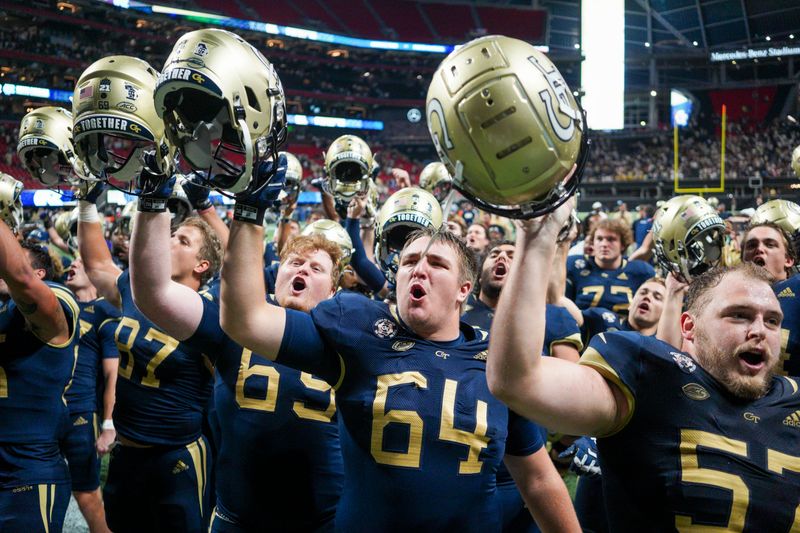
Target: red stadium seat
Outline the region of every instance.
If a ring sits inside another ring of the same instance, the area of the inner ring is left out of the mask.
[[[521,39],[536,44],[544,44],[546,40],[546,29],[547,15],[546,11],[516,8],[476,6],[477,11],[482,25],[488,34],[500,34]],[[513,24],[508,23],[513,20]]]
[[[404,1],[393,1],[389,2],[377,0],[377,1],[370,2],[385,24],[395,30],[398,39],[404,41],[431,43],[435,42],[435,37],[430,31],[427,25],[418,12],[416,2]]]
[[[468,34],[475,28],[475,24],[472,15],[470,6],[450,4],[420,4],[420,8],[426,13],[437,33],[442,37],[461,41],[465,40]]]
[[[362,0],[325,0],[326,4],[335,12],[341,21],[356,36],[373,39],[383,39],[380,22],[374,18],[370,11],[367,9]]]

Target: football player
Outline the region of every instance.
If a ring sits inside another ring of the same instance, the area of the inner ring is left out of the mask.
[[[169,219],[165,214],[138,213],[132,243],[133,294],[139,308],[169,335],[206,353],[216,353],[215,405],[220,427],[220,448],[217,456],[216,503],[211,532],[235,532],[316,530],[332,523],[343,477],[333,390],[327,383],[309,374],[278,364],[237,344],[222,331],[219,324],[219,305],[210,295],[202,296],[192,289],[171,279],[171,266],[162,258],[170,256]],[[272,299],[281,305],[307,312],[320,301],[333,296],[339,276],[338,264],[341,254],[339,246],[321,236],[303,236],[289,241],[283,250]],[[274,187],[267,192],[276,198],[281,187]]]
[[[566,294],[581,310],[593,307],[604,307],[623,316],[627,314],[634,294],[641,284],[655,275],[653,267],[642,261],[626,259],[623,254],[632,241],[631,228],[618,219],[603,219],[596,224],[590,236],[594,256],[576,256],[567,258],[567,279]]]
[[[490,243],[487,227],[481,224],[473,223],[468,228],[465,239],[468,247],[480,257],[487,249]]]
[[[0,311],[0,530],[15,533],[61,531],[69,499],[70,489],[69,469],[59,448],[59,441],[69,414],[63,396],[72,376],[78,349],[78,306],[72,294],[65,288],[51,282],[53,267],[49,254],[37,246],[21,247],[14,233],[17,227],[7,225],[9,206],[19,203],[21,183],[2,173],[0,177],[0,292],[11,299]]]
[[[484,373],[485,333],[458,321],[473,282],[473,261],[463,242],[446,232],[423,231],[410,235],[398,261],[396,307],[344,291],[321,303],[308,314],[267,303],[261,282],[260,256],[261,226],[239,216],[233,223],[222,276],[221,327],[235,341],[275,362],[317,375],[335,388],[346,480],[336,515],[336,528],[341,531],[402,529],[499,531],[495,473],[502,459],[518,482],[527,505],[544,530],[570,531],[579,529],[565,488],[558,499],[542,500],[538,489],[535,462],[543,453],[539,429],[512,414],[488,393]],[[261,210],[264,206],[237,203],[235,214]],[[307,288],[299,279],[291,288],[301,296]]]
[[[742,237],[742,260],[752,262],[767,269],[777,282],[786,280],[791,274],[796,261],[796,254],[789,238],[783,230],[775,224],[770,222],[763,222],[755,224],[749,224]]]
[[[115,333],[120,317],[119,310],[100,297],[85,272],[82,261],[79,257],[71,263],[66,273],[65,285],[75,294],[79,307],[80,344],[72,382],[65,396],[69,410],[70,429],[60,444],[69,464],[73,495],[92,533],[108,531],[100,489],[100,455],[108,453],[117,438],[112,416],[115,400],[115,393],[119,359],[119,353],[115,340]],[[97,412],[102,414],[102,422],[98,431]]]
[[[604,333],[595,337],[576,366],[551,358],[531,357],[543,347],[545,289],[558,233],[569,213],[563,207],[548,216],[527,223],[518,233],[516,261],[498,306],[487,369],[491,390],[514,410],[542,424],[572,434],[596,435],[602,460],[604,497],[611,531],[685,530],[701,526],[729,530],[790,531],[800,493],[797,422],[800,397],[796,381],[773,375],[780,354],[782,313],[771,287],[771,278],[766,271],[749,263],[731,269],[715,268],[695,279],[689,289],[686,312],[681,315],[681,332],[687,348],[686,354],[659,340],[629,332]]]
[[[478,281],[480,289],[478,298],[471,296],[461,320],[475,327],[485,330],[490,329],[498,299],[509,273],[514,253],[515,245],[510,240],[493,244],[483,263]],[[566,309],[552,305],[547,305],[545,350],[542,355],[549,355],[577,363],[582,346],[578,325]],[[522,498],[508,470],[501,465],[497,474],[497,482],[498,496],[502,502],[503,532],[535,530],[535,526]],[[548,485],[552,490],[559,486],[560,476],[545,454],[539,466],[543,475],[550,478]]]
[[[121,319],[115,333],[120,359],[113,419],[120,444],[113,449],[104,493],[108,526],[115,532],[164,530],[201,532],[207,528],[209,487],[205,483],[211,466],[207,440],[201,433],[204,407],[211,392],[211,365],[207,356],[172,337],[149,321],[136,307],[131,292],[131,272],[120,270],[115,264],[105,242],[96,207],[90,200],[95,196],[93,189],[79,204],[79,247],[88,275],[100,295],[121,310]],[[145,62],[131,57],[114,56],[97,61],[80,76],[74,95],[76,147],[93,174],[125,180],[137,179],[141,193],[136,208],[141,211],[165,212],[175,179],[165,181],[162,174],[171,170],[171,150],[166,144],[163,122],[157,117],[152,101],[158,73]],[[191,217],[175,229],[169,253],[172,279],[196,291],[215,274],[221,261],[221,248],[216,234],[205,222]],[[136,94],[136,110],[114,104],[129,102]]]

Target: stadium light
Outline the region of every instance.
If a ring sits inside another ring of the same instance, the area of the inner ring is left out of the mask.
[[[585,59],[581,62],[581,82],[584,95],[581,102],[587,113],[589,127],[598,130],[609,130],[622,129],[624,125],[625,46],[624,40],[625,30],[625,0],[606,0],[602,2],[592,1],[581,2],[581,38],[580,47]]]

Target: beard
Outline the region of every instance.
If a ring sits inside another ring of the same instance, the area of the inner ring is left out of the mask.
[[[503,282],[499,282],[491,280],[492,274],[492,268],[487,268],[482,271],[480,277],[480,291],[488,297],[496,300],[499,296],[503,287]]]
[[[767,369],[766,373],[753,376],[745,375],[737,372],[739,354],[746,351],[750,347],[745,344],[737,347],[732,354],[717,347],[715,340],[701,329],[697,328],[695,336],[696,357],[703,367],[732,394],[738,398],[746,400],[755,400],[761,398],[769,391],[777,362],[772,353],[768,353],[765,362]],[[700,346],[709,348],[702,350],[696,348]],[[735,365],[730,365],[732,360]]]

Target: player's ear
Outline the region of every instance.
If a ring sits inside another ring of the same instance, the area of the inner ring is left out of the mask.
[[[207,271],[210,267],[211,265],[209,261],[204,259],[201,259],[196,265],[193,270],[196,274],[200,275]]]
[[[681,332],[682,336],[685,340],[693,342],[695,337],[695,332],[696,322],[695,318],[689,312],[683,312],[680,318],[681,328]]]
[[[458,297],[457,299],[459,304],[463,304],[467,299],[472,291],[473,283],[466,281],[460,285]]]

